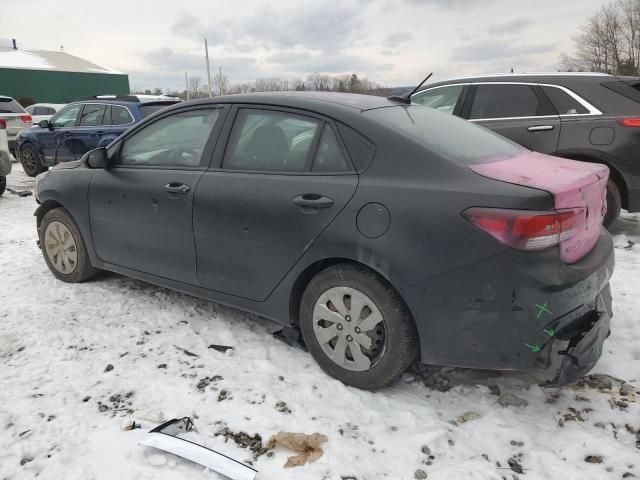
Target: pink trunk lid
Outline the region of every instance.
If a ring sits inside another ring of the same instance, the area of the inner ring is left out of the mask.
[[[553,195],[555,209],[560,210],[580,208],[586,209],[586,220],[578,225],[576,233],[560,244],[560,256],[565,263],[574,263],[586,255],[593,247],[597,241],[604,216],[606,212],[606,186],[610,170],[604,165],[570,160],[529,151],[525,151],[523,154],[504,160],[469,166],[474,172],[492,179],[539,189],[547,191]]]

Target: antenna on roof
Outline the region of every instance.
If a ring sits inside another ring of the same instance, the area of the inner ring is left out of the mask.
[[[16,39],[12,39],[13,47],[14,50],[18,50],[16,42]]]
[[[388,97],[388,100],[395,101],[407,104],[411,104],[411,96],[415,93],[430,79],[434,72],[432,72],[421,82],[410,92],[406,94],[397,96],[392,96]]]

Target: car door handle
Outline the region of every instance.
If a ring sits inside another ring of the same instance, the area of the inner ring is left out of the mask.
[[[298,206],[308,208],[329,208],[334,205],[334,200],[330,198],[321,195],[315,194],[304,194],[298,196],[293,199],[293,203]]]
[[[99,129],[96,133],[96,135],[103,135],[107,132],[100,130]]]
[[[554,128],[554,126],[550,125],[536,125],[538,126],[534,126],[528,127],[528,131],[532,132],[541,131],[546,131],[553,130]]]
[[[185,194],[190,192],[191,191],[191,187],[189,185],[174,182],[167,184],[163,187],[167,192],[172,193]]]

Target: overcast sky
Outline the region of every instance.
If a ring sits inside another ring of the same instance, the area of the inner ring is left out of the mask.
[[[67,52],[130,74],[131,88],[184,89],[184,72],[206,78],[202,38],[208,37],[212,68],[222,67],[232,84],[272,76],[305,78],[307,74],[315,71],[333,74],[355,72],[387,86],[413,85],[433,70],[433,80],[459,75],[514,71],[523,72],[556,70],[560,53],[573,50],[571,36],[604,2],[600,0],[374,0],[296,0],[237,0],[233,1],[209,0],[111,0],[107,2],[89,2],[85,0],[4,0],[0,20],[0,38],[16,38],[22,48],[59,50],[61,44]]]

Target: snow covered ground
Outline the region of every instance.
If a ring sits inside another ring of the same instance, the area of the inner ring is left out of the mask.
[[[407,374],[397,385],[375,393],[351,389],[325,375],[308,354],[271,338],[271,324],[243,313],[117,275],[105,274],[87,284],[69,285],[56,280],[47,269],[36,243],[33,196],[23,197],[7,192],[0,200],[0,479],[181,479],[220,478],[202,467],[137,444],[148,429],[173,416],[193,416],[199,441],[256,466],[262,479],[411,479],[415,478],[444,479],[603,479],[640,478],[640,246],[640,215],[625,215],[616,228],[617,267],[613,278],[614,314],[612,334],[605,344],[605,352],[594,372],[608,374],[629,383],[611,381],[610,390],[594,384],[550,390],[528,385],[515,377],[487,378],[486,374],[446,370],[430,374]],[[289,452],[280,449],[258,456],[237,444],[252,445],[257,453],[256,443],[243,434],[259,434],[264,441],[280,430],[328,435],[324,456],[314,464],[283,470]],[[31,190],[34,184],[17,166],[8,178],[9,188]],[[528,402],[527,407],[501,406],[498,394],[510,393]],[[212,344],[234,346],[227,354],[208,348]],[[144,428],[126,432],[123,428],[134,419]]]

